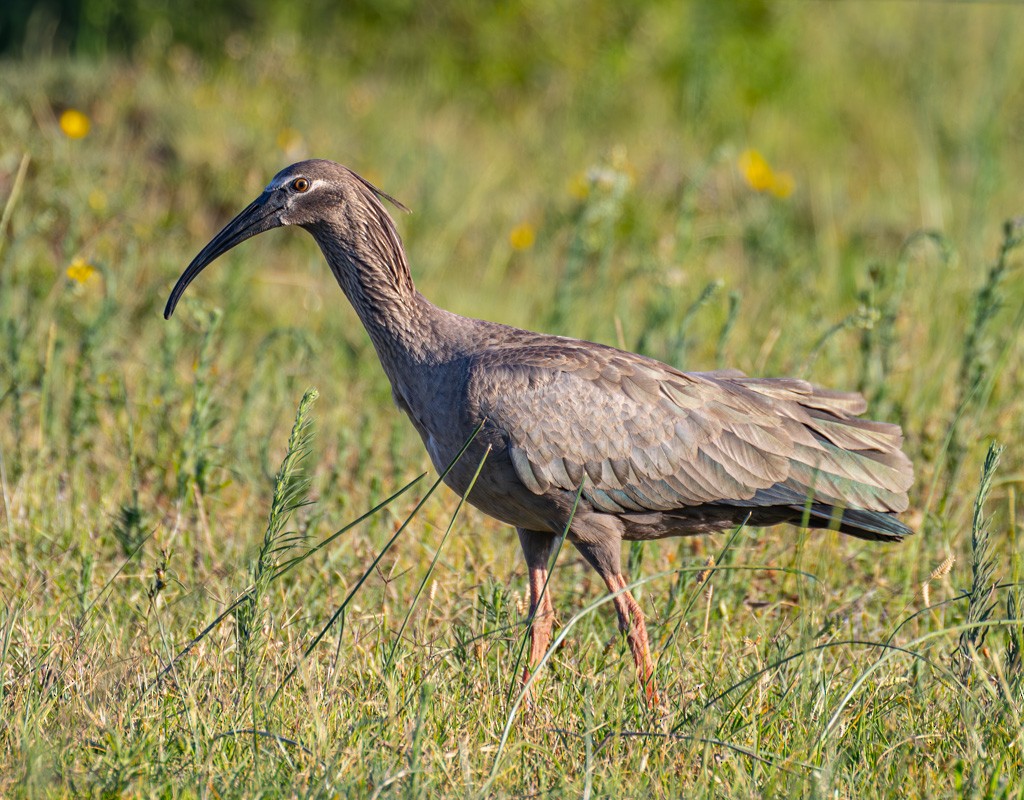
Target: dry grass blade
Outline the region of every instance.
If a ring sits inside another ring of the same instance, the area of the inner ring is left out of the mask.
[[[921,595],[924,607],[930,606],[930,586],[931,582],[943,577],[949,573],[955,563],[955,556],[951,554],[944,559],[942,563],[931,572],[926,580],[921,583]]]

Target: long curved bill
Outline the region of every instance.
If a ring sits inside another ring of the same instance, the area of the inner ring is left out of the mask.
[[[265,191],[221,230],[202,250],[193,260],[179,278],[168,299],[164,312],[165,319],[169,319],[186,288],[204,268],[221,255],[247,239],[266,231],[283,225],[279,215],[282,205],[279,192]]]

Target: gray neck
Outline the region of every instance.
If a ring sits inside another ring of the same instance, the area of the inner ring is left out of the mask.
[[[416,290],[409,272],[401,242],[396,238],[361,238],[356,246],[350,241],[342,246],[343,239],[328,221],[308,228],[318,243],[338,282],[366,329],[392,386],[400,387],[415,367],[436,365],[451,359],[460,349],[457,344],[465,320],[430,303]]]

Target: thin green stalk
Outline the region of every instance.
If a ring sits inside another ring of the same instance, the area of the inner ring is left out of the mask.
[[[14,319],[6,319],[3,327],[5,358],[6,362],[5,371],[10,382],[8,386],[0,396],[0,409],[10,397],[12,407],[11,424],[11,433],[14,443],[13,457],[11,463],[12,475],[15,479],[21,474],[23,459],[23,447],[24,411],[22,398],[25,379],[20,357],[24,341]]]
[[[11,512],[11,506],[9,496],[7,471],[2,447],[0,447],[0,501],[3,505],[4,517],[9,546],[8,553],[13,554],[17,551],[12,519]]]
[[[422,771],[421,761],[422,757],[422,746],[425,724],[425,718],[434,690],[433,685],[425,682],[420,686],[419,701],[412,736],[412,741],[408,760],[411,778],[407,795],[410,798],[415,798],[421,795],[420,779]]]
[[[235,612],[239,673],[242,682],[251,684],[255,677],[255,658],[261,642],[266,613],[264,601],[280,557],[297,546],[300,541],[296,535],[284,533],[284,529],[293,511],[305,505],[310,482],[307,471],[303,469],[303,462],[308,458],[313,434],[310,410],[320,395],[315,388],[309,388],[304,394],[298,406],[286,451],[276,478],[266,531],[252,574],[252,590]]]
[[[738,290],[731,290],[728,296],[728,307],[726,320],[720,331],[716,346],[715,364],[718,369],[726,368],[726,346],[738,319],[742,296]]]
[[[11,603],[3,607],[4,612],[0,629],[0,674],[6,674],[13,630],[19,614],[19,609]],[[7,681],[0,681],[0,704],[5,703],[7,685]]]
[[[382,679],[386,677],[392,667],[405,630],[439,558],[441,552],[465,503],[468,496],[475,485],[492,448],[488,446],[481,460],[465,493],[463,493],[429,565],[427,570],[411,602],[396,636],[395,640],[382,669]]]
[[[872,674],[882,667],[885,661],[897,653],[907,654],[926,664],[951,680],[948,687],[958,697],[972,703],[976,703],[973,697],[958,680],[956,675],[946,670],[939,664],[930,660],[911,648],[933,639],[953,633],[1013,625],[1018,626],[1024,624],[1021,620],[999,619],[988,619],[982,622],[966,623],[929,632],[913,640],[903,647],[875,642],[859,642],[855,641],[828,643],[811,649],[817,649],[845,644],[854,644],[879,647],[884,650],[883,654],[859,676],[838,705],[826,724],[819,739],[819,745],[828,736],[837,723],[844,709]],[[977,711],[982,714],[984,709],[978,707]]]
[[[866,307],[862,307],[849,314],[826,330],[814,344],[804,362],[800,372],[801,376],[806,377],[810,372],[814,364],[828,342],[838,334],[852,328],[864,328],[875,324],[878,316],[877,310]]]
[[[121,387],[121,399],[125,420],[125,431],[128,463],[129,497],[127,501],[120,503],[114,517],[111,529],[125,555],[135,554],[140,546],[152,533],[146,534],[146,518],[140,503],[139,492],[139,470],[135,436],[135,423],[128,397],[127,382],[122,374]]]
[[[249,586],[175,655],[169,661],[143,689],[135,703],[134,708],[175,668],[177,664],[239,607],[253,593],[254,587]],[[294,568],[338,538],[366,520],[371,518],[419,482],[425,475],[421,474],[376,505],[302,554],[278,566],[271,579],[273,581],[278,580]]]
[[[252,360],[255,365],[274,364],[276,359],[268,357],[277,342],[284,342],[290,346],[282,355],[293,369],[298,367],[313,355],[315,350],[314,345],[308,333],[299,328],[288,327],[275,329],[265,336],[253,352]],[[266,390],[261,381],[255,376],[245,386],[238,410],[232,416],[233,426],[230,442],[231,451],[237,452],[241,447],[242,441],[248,431],[247,424],[254,405],[258,389]]]
[[[975,502],[971,530],[972,576],[971,588],[968,593],[968,607],[966,619],[967,624],[981,623],[989,618],[995,606],[993,595],[995,588],[995,558],[993,553],[989,518],[985,515],[984,506],[990,492],[1003,448],[993,441],[989,447],[983,467],[977,496]],[[964,684],[969,684],[974,667],[976,654],[982,646],[987,629],[982,627],[968,627],[961,635],[957,649],[951,658],[954,668]]]
[[[31,158],[29,153],[25,152],[22,156],[14,181],[0,217],[0,255],[2,255],[7,238],[6,232],[13,212],[24,184]],[[0,270],[0,278],[4,271]],[[0,282],[0,289],[2,289],[2,282]]]
[[[409,525],[413,519],[469,448],[487,420],[481,420],[458,453],[406,518],[402,524],[381,550],[325,625],[303,652],[298,661],[288,672],[278,686],[268,705],[268,709],[273,706],[284,687],[296,673],[299,667],[308,657],[342,615],[351,601],[382,559]]]
[[[680,369],[685,368],[688,353],[691,343],[688,333],[690,325],[699,312],[715,297],[725,284],[721,279],[715,279],[706,284],[699,295],[687,308],[678,324],[671,344],[668,351],[668,362]]]
[[[662,644],[662,651],[666,650],[677,635],[683,623],[697,598],[701,596],[714,575],[720,569],[734,569],[734,567],[721,567],[726,556],[739,534],[745,529],[746,521],[733,529],[714,561],[715,566],[694,568],[694,571],[700,571],[707,570],[707,577],[691,593],[672,630]],[[683,575],[685,570],[680,570],[678,574]],[[673,603],[675,599],[673,595],[671,599]]]
[[[214,309],[206,318],[206,325],[195,370],[193,404],[186,433],[183,438],[178,468],[177,495],[180,503],[189,495],[192,486],[197,487],[203,496],[207,493],[208,485],[207,480],[212,468],[210,434],[217,421],[211,382],[216,339],[222,316],[220,309]]]
[[[950,440],[945,453],[948,479],[941,506],[945,506],[959,473],[966,451],[960,423],[967,409],[973,407],[982,396],[981,388],[992,369],[989,352],[994,345],[990,329],[993,321],[1005,304],[1005,280],[1011,268],[1010,255],[1024,244],[1024,220],[1009,220],[1003,226],[1003,236],[996,258],[986,275],[986,279],[975,294],[971,322],[966,332],[958,373],[958,398],[950,431]]]

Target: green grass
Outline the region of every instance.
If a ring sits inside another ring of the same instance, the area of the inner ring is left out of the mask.
[[[569,4],[523,4],[517,11],[471,14],[456,4],[425,4],[416,29],[394,31],[365,17],[330,34],[240,35],[223,58],[205,61],[155,31],[130,58],[5,61],[0,66],[0,796],[1019,797],[1024,783],[1019,491],[1024,480],[1021,256],[1021,194],[1024,28],[1014,5],[856,3],[743,4],[743,14],[718,15],[711,4],[638,4],[634,12],[596,1],[580,14]],[[516,705],[528,586],[515,535],[439,487],[415,431],[396,411],[370,344],[307,235],[280,231],[246,244],[202,274],[169,323],[160,314],[171,285],[197,250],[284,165],[312,154],[346,162],[414,209],[398,219],[421,292],[460,313],[627,346],[693,370],[732,365],[754,375],[796,375],[866,394],[875,416],[901,422],[918,475],[906,519],[919,533],[896,548],[785,527],[630,548],[631,575],[648,616],[665,709],[646,709],[602,582],[566,547],[551,578],[561,641],[536,679],[534,707]],[[751,148],[794,182],[788,197],[752,189],[739,166]],[[93,124],[85,139],[66,138],[57,122],[64,108],[81,109]],[[1004,446],[996,471],[982,472],[991,441]],[[66,272],[78,257],[96,270],[80,283]],[[295,408],[313,384],[321,398],[298,415]]]

